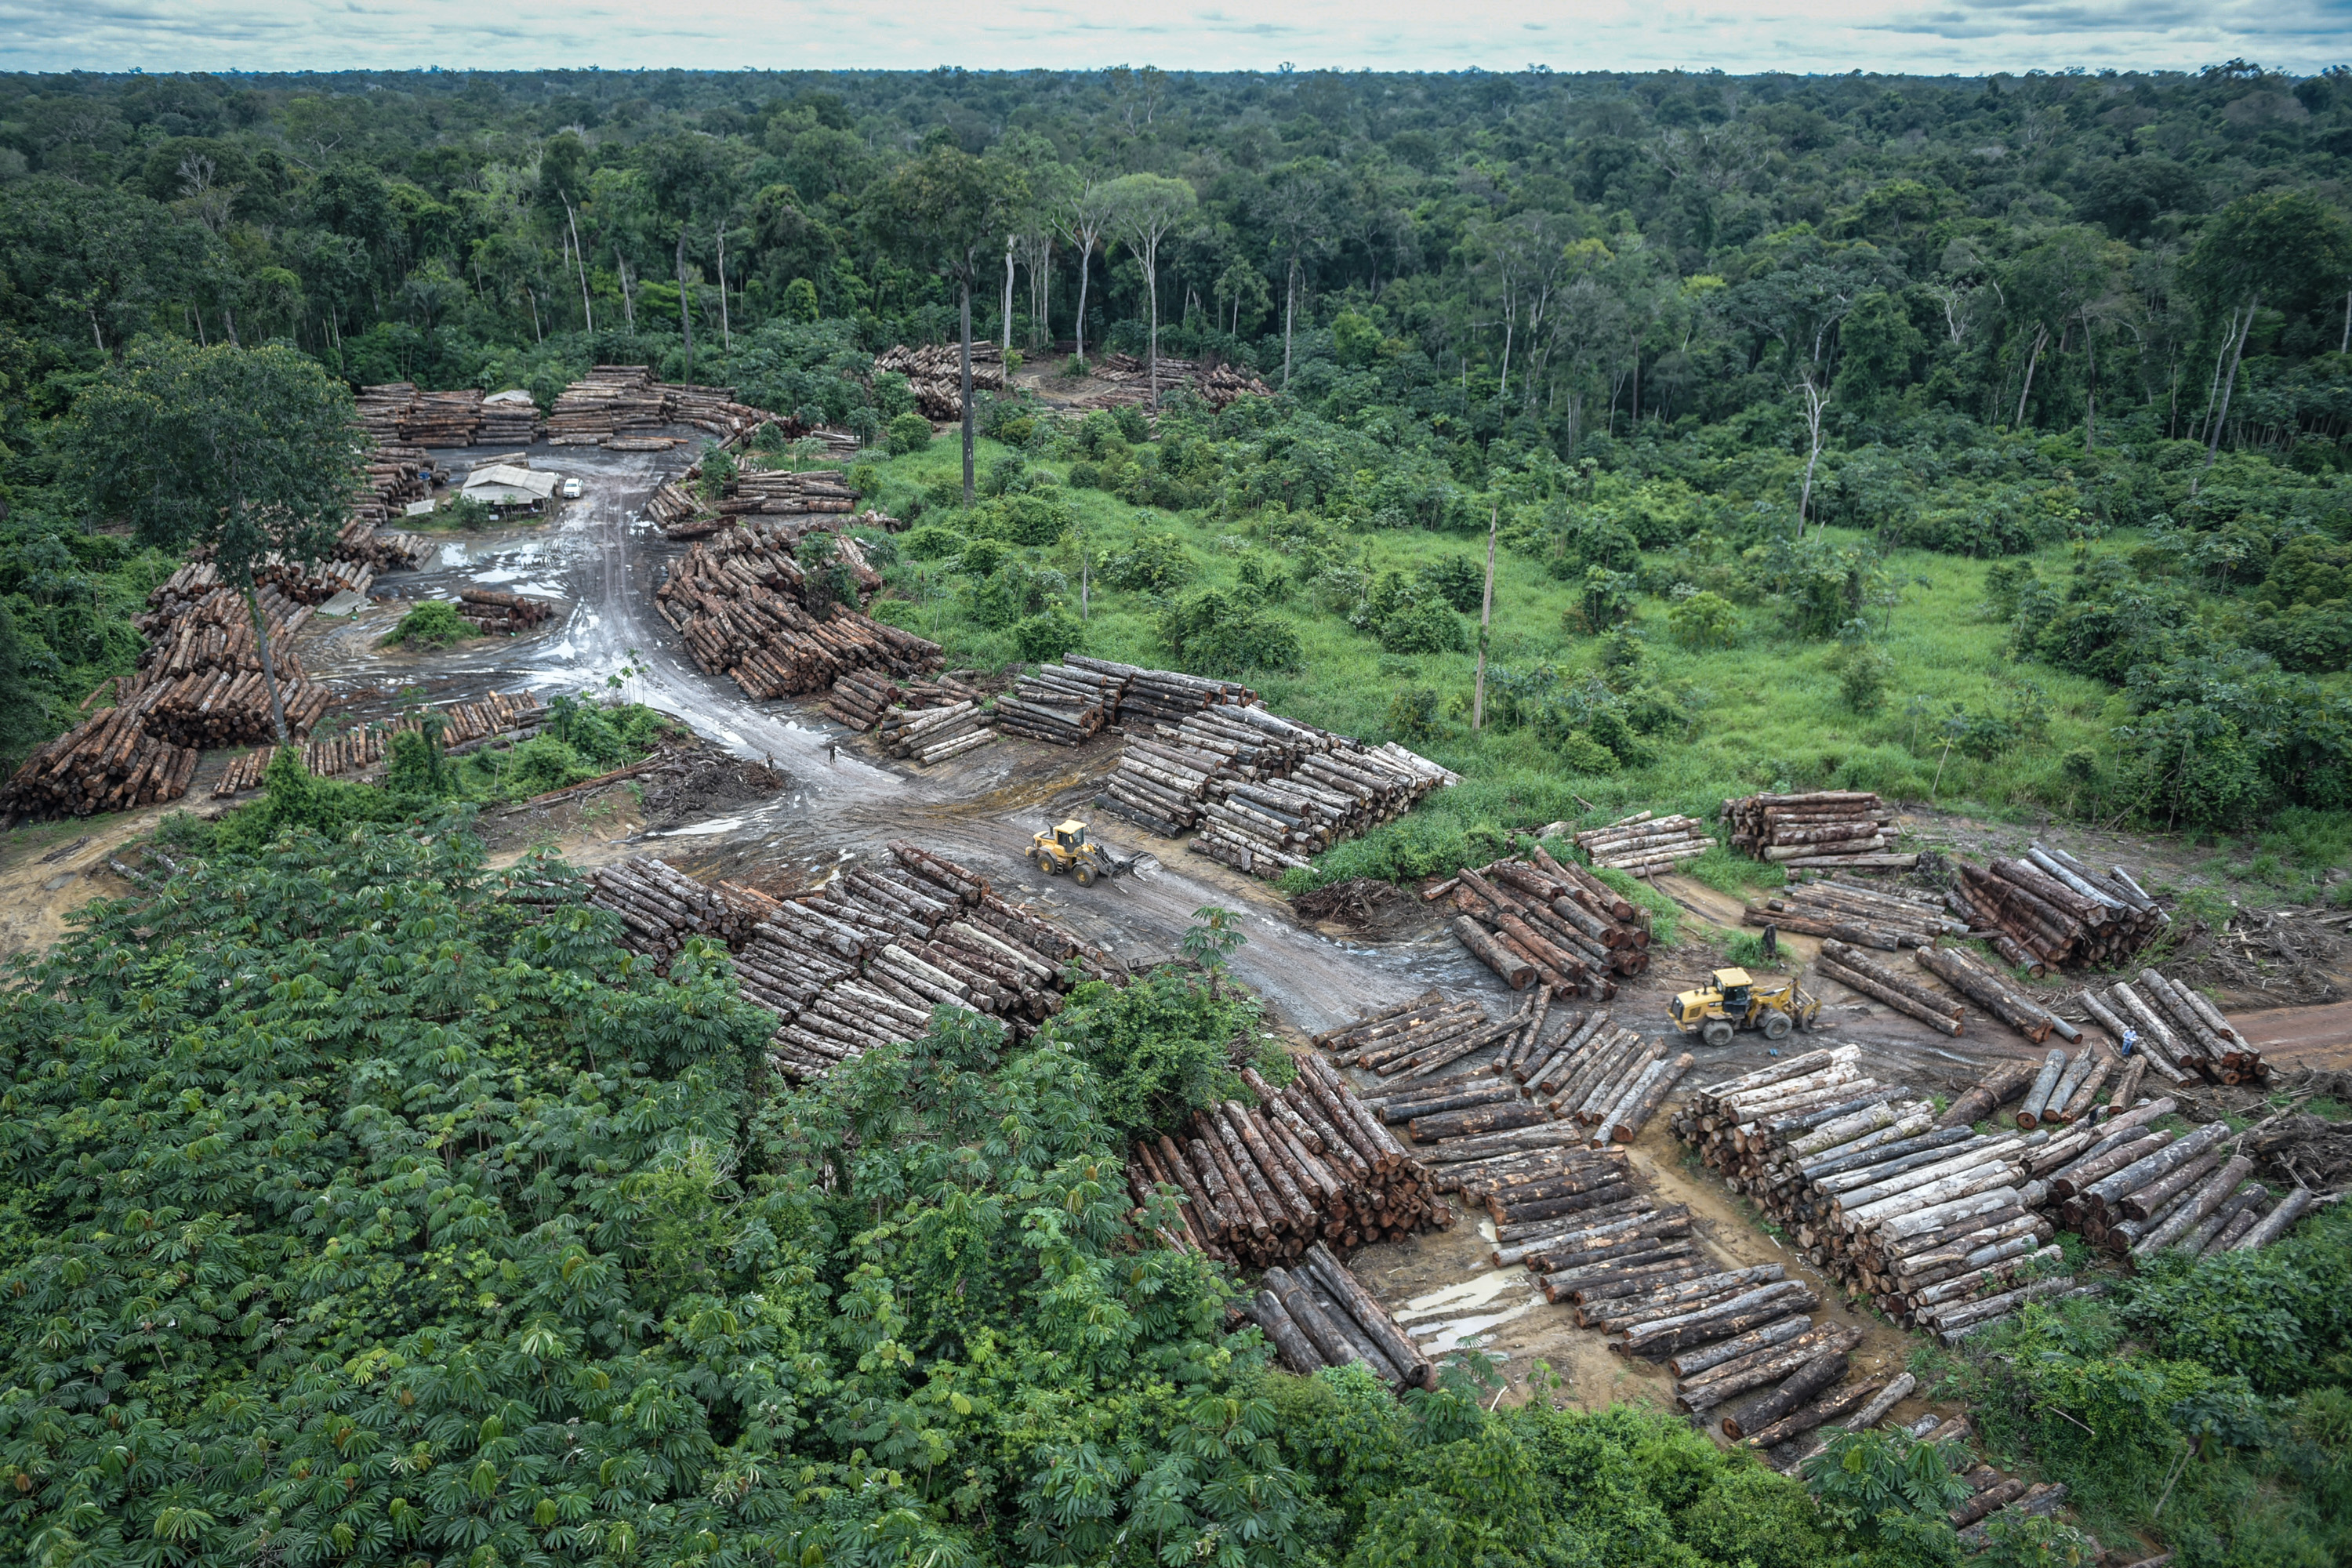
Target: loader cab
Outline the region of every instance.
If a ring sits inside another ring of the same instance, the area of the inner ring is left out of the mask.
[[[1076,819],[1069,819],[1056,826],[1054,830],[1055,840],[1057,846],[1068,852],[1075,853],[1084,846],[1087,828],[1087,825]]]
[[[1712,977],[1716,989],[1721,994],[1723,1012],[1735,1020],[1745,1016],[1750,1005],[1753,982],[1751,976],[1742,968],[1727,968],[1714,971]]]

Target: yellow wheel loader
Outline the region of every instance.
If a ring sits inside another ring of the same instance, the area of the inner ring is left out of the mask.
[[[1097,881],[1130,874],[1145,868],[1145,862],[1157,866],[1156,858],[1146,854],[1121,859],[1088,837],[1088,825],[1073,817],[1034,836],[1030,858],[1046,876],[1067,874],[1082,887],[1092,887]]]
[[[1683,1034],[1697,1034],[1705,1044],[1717,1047],[1730,1044],[1736,1030],[1759,1029],[1769,1040],[1783,1039],[1798,1027],[1812,1028],[1821,1005],[1820,999],[1804,991],[1793,979],[1770,987],[1758,983],[1741,967],[1714,970],[1709,985],[1678,994],[1669,1006],[1670,1022]]]

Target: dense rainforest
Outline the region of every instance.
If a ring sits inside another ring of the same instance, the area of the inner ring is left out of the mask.
[[[876,611],[994,665],[1076,647],[1247,677],[1288,712],[1425,748],[1468,781],[1313,873],[1413,876],[1590,801],[1681,809],[1780,781],[2203,832],[2260,881],[2337,891],[2352,834],[2352,75],[2292,78],[2237,61],[2193,73],[1919,79],[1863,76],[560,72],[0,78],[0,760],[58,732],[140,647],[129,617],[177,561],[94,508],[74,432],[158,338],[299,353],[347,382],[528,389],[543,407],[593,363],[641,363],[866,439],[851,480],[912,527],[869,542],[891,584]],[[1224,1063],[1254,1005],[1188,965],[1084,991],[1029,1040],[952,1022],[793,1093],[762,1070],[765,1028],[714,947],[653,973],[552,858],[496,870],[438,769],[357,787],[280,762],[259,805],[166,829],[175,876],[89,911],[65,943],[14,968],[0,1016],[0,1538],[41,1566],[896,1563],[1951,1564],[1947,1453],[1864,1434],[1786,1479],[1647,1409],[1580,1410],[1570,1389],[1498,1405],[1475,1356],[1401,1401],[1358,1373],[1289,1377],[1225,1311],[1235,1284],[1133,1220],[1117,1173],[1126,1107],[1247,1096]],[[2111,1547],[2139,1532],[2194,1564],[2328,1564],[2352,1554],[2352,1253],[2336,1208],[2275,1249],[2149,1272],[1916,1365],[2002,1458],[2063,1479]],[[971,330],[1073,387],[1084,358],[1147,350],[1240,365],[1275,395],[1063,416],[1028,392],[982,407],[974,478],[875,353],[956,337]],[[1998,1540],[1995,1563],[2071,1563],[2082,1539],[2049,1524]],[[1483,700],[1472,719],[1488,541],[1497,552]]]

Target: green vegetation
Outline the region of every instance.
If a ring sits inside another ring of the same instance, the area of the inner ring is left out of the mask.
[[[422,603],[404,614],[400,621],[382,640],[385,646],[407,645],[432,647],[445,647],[477,635],[475,626],[459,615],[455,605],[446,601],[432,600]]]

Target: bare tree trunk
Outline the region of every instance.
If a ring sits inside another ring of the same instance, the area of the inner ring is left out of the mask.
[[[263,616],[248,575],[244,594],[256,635],[256,642],[269,698],[276,738],[279,745],[289,744],[289,738],[282,698],[274,666],[274,659]]]
[[[1080,286],[1075,334],[1076,357],[1084,363],[1084,337],[1086,327],[1086,311],[1090,268],[1091,240],[1082,237],[1080,262]]]
[[[1505,320],[1506,336],[1498,384],[1498,403],[1507,400],[1507,381],[1514,339],[1515,311],[1507,304]]]
[[[2352,290],[2347,290],[2345,328],[2339,348],[2339,353],[2352,352]]]
[[[580,240],[574,210],[566,196],[564,200],[571,234],[572,256],[578,269],[582,292],[585,330],[593,335],[594,330],[589,284],[584,263],[584,249]]]
[[[1292,362],[1292,345],[1298,267],[1297,256],[1294,250],[1286,278],[1286,312],[1285,317],[1285,350],[1283,384],[1286,391],[1291,376]]]
[[[527,300],[530,303],[534,322],[535,342],[543,344],[544,337],[536,306],[535,291],[526,283],[525,288]]]
[[[633,291],[625,257],[616,246],[615,249],[616,268],[624,299],[625,321],[629,331],[635,332]]]
[[[1004,258],[1004,279],[1003,295],[1003,318],[1001,325],[1001,353],[1010,353],[1012,348],[1012,321],[1014,279],[1014,238],[1008,235]]]
[[[723,351],[731,352],[731,329],[728,299],[724,246],[724,221],[717,226],[717,263],[721,310]]]
[[[2220,404],[2210,436],[2208,467],[2217,459],[2219,444],[2226,426],[2227,416],[2243,350],[2259,306],[2259,291],[2249,300],[2244,323],[2239,333],[2221,387]]]
[[[1496,536],[1499,518],[1499,503],[1496,502],[1490,512],[1490,529],[1486,567],[1475,680],[1474,688],[1474,733],[1483,729],[1484,681],[1487,657],[1492,608]]]
[[[686,357],[685,380],[690,385],[693,382],[693,343],[688,306],[687,279],[684,268],[684,252],[687,236],[686,226],[681,226],[676,251],[676,268],[680,298],[681,328]]]
[[[2037,322],[2037,335],[2032,349],[2025,372],[2014,426],[2021,431],[2024,427],[2025,411],[2040,353],[2047,339],[2046,328]]]
[[[222,311],[229,345],[234,348],[241,348],[231,308],[223,305]],[[2224,410],[2225,415],[2227,399],[2225,391]],[[2234,363],[2231,372],[2234,375]]]
[[[961,383],[963,504],[966,508],[972,506],[974,496],[975,409],[971,360],[971,286],[968,273],[961,285]]]
[[[2085,325],[2085,351],[2088,377],[2086,391],[2085,447],[2086,454],[2095,448],[2095,412],[2097,387],[2097,373],[2095,337],[2087,320]]]
[[[1144,258],[1147,284],[1149,331],[1148,342],[1148,384],[1150,406],[1156,413],[1160,407],[1157,372],[1157,324],[1156,241],[1147,251]]]

